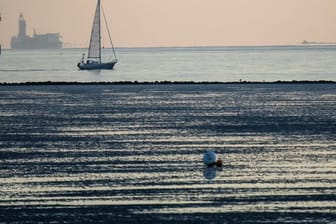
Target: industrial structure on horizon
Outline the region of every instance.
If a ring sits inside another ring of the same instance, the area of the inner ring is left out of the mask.
[[[34,29],[34,35],[31,37],[27,35],[26,30],[26,22],[24,18],[22,13],[21,12],[19,19],[19,31],[17,36],[13,36],[11,40],[11,48],[14,49],[49,49],[62,48],[63,44],[61,40],[60,39],[61,37],[59,33],[37,34],[36,33]]]
[[[2,47],[0,42],[0,56],[2,52]],[[1,13],[0,14],[0,23],[2,19]]]

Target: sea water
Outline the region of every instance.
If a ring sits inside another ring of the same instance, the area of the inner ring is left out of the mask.
[[[336,220],[336,84],[232,84],[208,85],[202,84],[170,85],[48,85],[0,86],[0,222],[58,222],[81,223],[85,222],[140,223],[330,223]],[[204,152],[214,150],[225,165],[221,168],[205,166],[202,160]]]
[[[79,71],[76,65],[81,59],[82,53],[86,53],[86,49],[37,50],[35,51],[3,50],[0,60],[0,82],[55,81],[76,81],[80,82],[103,81],[161,81],[165,80],[172,81],[219,81],[223,82],[240,81],[274,81],[281,80],[285,81],[300,80],[329,80],[336,81],[336,46],[315,46],[304,45],[300,46],[275,46],[253,47],[200,47],[178,48],[125,48],[117,49],[118,62],[113,71],[106,70],[102,71]],[[108,49],[103,49],[103,60],[107,61],[111,59],[112,51]]]
[[[334,83],[293,83],[289,84],[237,84],[83,85],[38,85],[0,86],[0,222],[11,223],[88,223],[258,223],[333,223],[336,219],[336,91]],[[181,49],[123,49],[120,53],[120,64],[112,71],[92,72],[78,71],[73,67],[80,50],[39,51],[32,57],[32,51],[4,51],[1,60],[1,67],[1,82],[55,81],[178,80],[215,80],[224,81],[244,79],[242,71],[223,59],[235,57],[246,64],[234,64],[254,74],[253,79],[274,77],[269,80],[277,80],[275,73],[279,71],[282,80],[302,79],[307,80],[310,74],[313,80],[335,80],[332,74],[335,64],[326,62],[334,60],[332,49],[264,49],[199,49],[185,51]],[[223,167],[206,167],[202,160],[204,152],[213,150],[223,162]],[[292,55],[301,55],[300,59],[281,62],[281,60]],[[304,62],[307,57],[305,66],[298,66],[290,72],[290,67]],[[16,65],[18,58],[26,63]],[[185,72],[180,77],[178,71]],[[279,62],[273,58],[279,56]],[[218,58],[212,61],[215,54]],[[55,61],[61,64],[58,68]]]

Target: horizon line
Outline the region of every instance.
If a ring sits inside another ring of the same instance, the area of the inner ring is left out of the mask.
[[[309,43],[305,43],[299,42],[301,43],[283,44],[267,44],[245,45],[183,45],[161,46],[129,46],[113,47],[116,49],[136,49],[157,48],[222,48],[229,47],[227,48],[234,47],[299,47],[310,46],[308,47],[315,46],[336,46],[336,42],[321,42]],[[18,49],[6,48],[2,48],[2,50],[51,50],[72,49],[87,49],[87,47],[63,47],[61,48],[48,48],[26,49]],[[112,47],[104,47],[101,49],[112,49]]]

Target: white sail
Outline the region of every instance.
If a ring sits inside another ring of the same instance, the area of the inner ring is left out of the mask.
[[[100,0],[98,0],[96,10],[92,28],[90,43],[89,47],[88,58],[98,58],[100,61],[101,57],[101,45],[100,38],[101,40],[100,27]]]

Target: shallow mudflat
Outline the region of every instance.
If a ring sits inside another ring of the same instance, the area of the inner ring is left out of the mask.
[[[0,222],[81,222],[150,223],[203,223],[209,221],[215,223],[330,223],[336,219],[336,85],[326,83],[302,84],[252,84],[102,85],[46,85],[0,86]],[[209,149],[214,150],[224,162],[222,169],[206,168],[202,163],[202,154]]]

